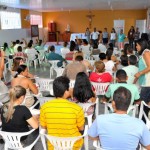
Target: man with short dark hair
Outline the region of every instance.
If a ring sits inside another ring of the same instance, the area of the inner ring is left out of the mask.
[[[114,93],[113,98],[112,105],[115,113],[109,114],[99,115],[93,123],[90,128],[88,132],[88,134],[92,140],[99,139],[101,144],[101,147],[106,150],[136,150],[136,147],[137,149],[139,143],[143,145],[147,150],[150,150],[150,133],[144,122],[136,118],[130,117],[127,113],[128,108],[131,102],[131,92],[127,89],[123,87],[119,87]]]
[[[113,84],[110,84],[105,94],[104,100],[107,100],[111,98],[112,100],[114,92],[114,91],[121,86],[126,88],[131,91],[131,105],[135,102],[137,101],[138,103],[140,98],[138,88],[137,89],[136,85],[132,84],[127,84],[127,82],[126,82],[128,78],[126,72],[123,70],[121,69],[116,72],[116,77],[117,83]]]
[[[75,59],[76,60],[66,66],[64,72],[63,71],[63,76],[66,76],[70,79],[75,80],[76,76],[79,72],[83,72],[87,73],[85,65],[82,63],[83,59],[83,57],[79,55],[80,56],[76,56]]]
[[[84,129],[84,122],[85,122],[83,109],[78,105],[75,103],[68,101],[67,98],[70,97],[69,86],[69,79],[66,77],[61,76],[57,78],[56,78],[53,83],[53,89],[54,95],[56,98],[43,104],[40,110],[40,124],[42,128],[47,129],[47,132],[49,135],[61,137],[72,137],[79,136],[82,134],[78,131],[83,131]],[[74,149],[80,149],[82,145],[83,141],[82,139],[74,143]],[[53,146],[49,143],[48,144],[49,150],[53,150]]]

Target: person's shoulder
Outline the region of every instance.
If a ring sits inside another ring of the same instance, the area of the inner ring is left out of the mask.
[[[28,112],[30,110],[24,105],[19,105],[16,107],[19,111],[24,112]]]

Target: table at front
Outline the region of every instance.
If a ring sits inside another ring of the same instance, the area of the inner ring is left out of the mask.
[[[85,33],[72,33],[70,37],[70,41],[75,41],[75,40],[77,36],[79,39],[87,39],[87,36],[86,38]]]

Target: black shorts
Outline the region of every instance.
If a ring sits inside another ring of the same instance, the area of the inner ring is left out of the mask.
[[[108,42],[108,38],[103,38],[103,44],[107,44]]]

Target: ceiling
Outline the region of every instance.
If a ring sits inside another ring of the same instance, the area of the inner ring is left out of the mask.
[[[49,11],[64,11],[83,10],[111,10],[130,9],[146,9],[150,7],[150,0],[0,0],[0,5],[3,5],[9,7],[17,8],[34,10],[44,12]]]

